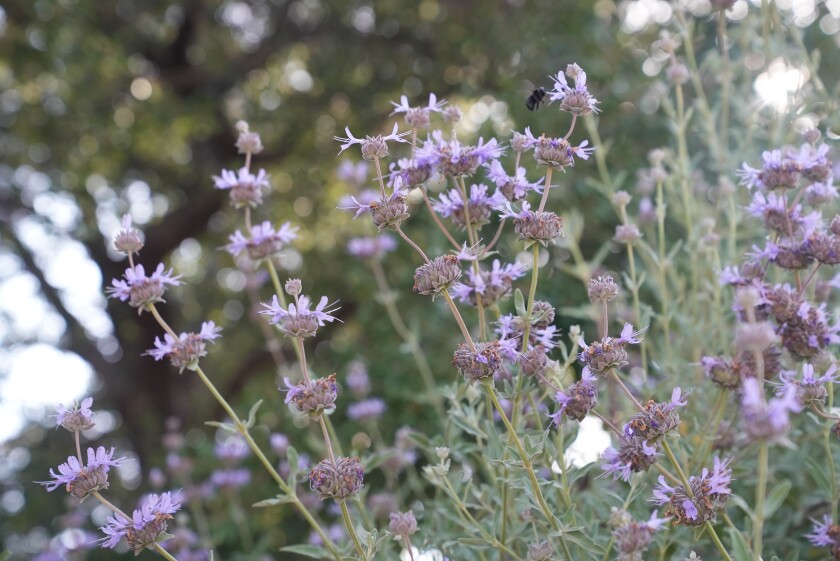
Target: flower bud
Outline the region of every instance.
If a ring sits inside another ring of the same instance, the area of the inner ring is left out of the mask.
[[[312,491],[318,493],[320,500],[331,498],[340,502],[356,494],[363,487],[364,470],[359,459],[355,457],[338,457],[335,462],[329,459],[323,460],[312,469],[309,474],[310,487]]]
[[[461,276],[462,272],[458,258],[453,255],[446,255],[438,257],[416,269],[414,277],[414,284],[413,291],[425,295],[432,295],[433,297],[452,286]]]
[[[528,545],[528,550],[527,561],[546,561],[550,559],[553,549],[550,542],[546,540],[541,542],[533,543]]]
[[[681,63],[673,63],[667,68],[666,75],[668,80],[675,84],[681,85],[687,82],[689,77],[689,72],[687,67]]]
[[[394,535],[395,539],[406,539],[417,531],[417,524],[414,512],[410,510],[404,513],[400,512],[394,512],[390,514],[389,531]]]
[[[619,293],[619,287],[611,276],[607,275],[591,279],[588,284],[587,291],[590,302],[594,303],[599,302],[609,302],[615,299]]]
[[[626,207],[630,203],[631,199],[630,194],[625,191],[621,190],[616,192],[612,197],[612,204],[618,207]]]
[[[520,240],[529,241],[537,241],[544,245],[549,242],[553,242],[556,238],[564,236],[562,218],[552,212],[536,212],[529,213],[519,218],[514,219],[514,229]]]
[[[284,288],[287,294],[294,297],[300,295],[302,292],[302,281],[299,279],[288,279],[285,284]]]
[[[615,234],[613,238],[614,241],[621,244],[633,245],[641,239],[642,235],[638,227],[635,224],[629,223],[616,226]]]

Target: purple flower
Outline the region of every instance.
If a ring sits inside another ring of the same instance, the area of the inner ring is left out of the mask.
[[[832,552],[840,551],[840,527],[834,525],[832,518],[828,515],[823,515],[823,522],[812,520],[814,524],[812,533],[805,536],[814,546],[831,548]]]
[[[147,277],[143,266],[139,264],[133,267],[127,268],[124,275],[124,280],[112,279],[112,286],[106,290],[110,297],[115,297],[122,301],[128,301],[131,306],[139,308],[138,313],[152,305],[158,302],[164,302],[165,285],[179,286],[180,275],[173,276],[172,270],[165,271],[162,262],[151,275]]]
[[[749,189],[756,188],[766,191],[778,189],[791,189],[796,187],[801,177],[802,165],[797,160],[786,155],[780,150],[762,152],[763,166],[759,169],[753,168],[744,163],[740,173],[741,183]]]
[[[447,102],[443,100],[438,101],[434,93],[430,93],[429,98],[429,102],[427,106],[413,107],[409,106],[407,96],[401,96],[399,104],[392,102],[391,103],[395,108],[390,115],[404,113],[406,122],[412,129],[424,129],[429,127],[430,121],[430,114],[433,112],[440,112]]]
[[[278,253],[289,243],[297,237],[298,228],[292,226],[287,222],[276,230],[268,220],[262,223],[251,227],[250,236],[246,237],[239,229],[229,236],[230,243],[224,247],[232,256],[237,256],[246,251],[250,259],[257,262]]]
[[[793,208],[787,206],[784,194],[757,192],[753,194],[752,202],[746,209],[750,215],[762,219],[766,228],[779,235],[786,236],[790,233],[801,234],[806,237],[821,225],[822,220],[819,212],[815,211],[803,216],[801,205],[796,204]]]
[[[324,326],[326,322],[334,322],[337,318],[330,314],[338,310],[333,303],[329,303],[326,296],[322,297],[315,309],[310,309],[311,302],[308,296],[302,295],[295,298],[295,302],[289,303],[287,308],[281,307],[275,294],[271,304],[262,304],[266,309],[258,313],[270,316],[269,324],[279,324],[280,329],[289,337],[310,337],[316,334],[318,327]]]
[[[238,208],[245,206],[255,207],[262,203],[262,196],[263,190],[269,187],[268,176],[264,170],[261,168],[256,176],[250,173],[247,167],[243,167],[237,172],[222,169],[221,176],[213,176],[216,189],[230,190],[230,198],[235,207]]]
[[[814,367],[807,363],[802,366],[802,378],[798,380],[796,371],[783,371],[780,375],[784,385],[776,389],[777,395],[784,395],[788,393],[792,390],[799,404],[804,407],[812,405],[818,405],[823,404],[827,396],[827,391],[825,387],[825,383],[833,383],[837,381],[837,367],[833,365],[828,369],[824,375],[817,377],[814,374]]]
[[[657,444],[650,445],[644,438],[624,435],[620,437],[618,449],[611,447],[604,451],[602,458],[603,462],[601,466],[604,471],[604,476],[612,475],[614,479],[621,479],[627,483],[633,473],[645,471],[658,460]]]
[[[646,522],[637,522],[631,519],[614,530],[612,535],[615,539],[616,547],[619,553],[616,561],[635,561],[642,558],[642,554],[650,543],[652,538],[653,532],[662,528],[668,520],[667,518],[658,518],[655,510],[650,519]],[[628,518],[630,517],[625,513]]]
[[[467,269],[467,282],[460,282],[453,287],[451,291],[452,296],[461,302],[477,306],[477,295],[481,296],[483,305],[491,306],[498,301],[510,295],[513,281],[525,275],[527,267],[517,262],[502,265],[497,258],[493,262],[491,270],[480,268],[477,274],[473,268]]]
[[[347,367],[346,383],[351,393],[358,398],[364,398],[371,390],[370,381],[366,368],[363,362],[358,360],[353,360]]]
[[[362,186],[366,184],[368,176],[370,164],[366,162],[353,163],[347,159],[340,164],[336,170],[336,175],[339,180],[355,186]]]
[[[379,418],[387,408],[383,399],[377,398],[371,398],[349,405],[347,409],[347,415],[349,419],[357,421],[373,421]]]
[[[598,394],[595,382],[596,378],[591,372],[589,368],[585,367],[583,371],[581,380],[572,385],[567,391],[558,391],[553,399],[560,407],[553,415],[549,415],[555,425],[559,427],[563,416],[564,415],[573,420],[582,421],[597,404],[597,398]]]
[[[431,161],[441,174],[447,177],[455,177],[463,175],[472,175],[483,164],[501,156],[504,151],[499,145],[496,139],[492,138],[486,143],[480,137],[477,146],[463,145],[456,139],[445,140],[441,131],[434,131],[431,136],[416,151],[416,157],[421,160]]]
[[[659,484],[654,490],[651,502],[661,506],[668,505],[665,512],[666,516],[673,516],[675,524],[691,526],[702,526],[707,521],[714,521],[717,513],[725,504],[730,494],[731,470],[728,466],[730,460],[722,460],[716,457],[714,461],[714,468],[710,473],[707,467],[703,469],[700,476],[690,476],[689,481],[690,491],[680,484],[673,487],[667,484],[663,476],[659,476]]]
[[[227,465],[235,464],[247,457],[251,453],[247,443],[241,436],[232,436],[216,444],[214,451],[217,458]]]
[[[453,189],[446,193],[442,193],[432,205],[435,210],[444,217],[450,218],[460,228],[466,228],[468,213],[470,225],[480,227],[488,223],[492,214],[492,210],[508,200],[498,191],[491,196],[488,193],[488,187],[484,184],[474,184],[470,186],[466,209],[460,189]]]
[[[548,166],[557,169],[562,170],[567,167],[574,166],[574,158],[576,157],[587,161],[594,149],[593,147],[588,147],[588,141],[584,140],[579,146],[573,146],[564,138],[550,138],[543,135],[537,141],[534,152],[534,156],[538,164]]]
[[[114,239],[114,247],[119,251],[128,254],[137,253],[144,246],[143,238],[141,232],[132,227],[132,220],[130,214],[125,214],[122,219],[122,224],[123,228],[117,233]]]
[[[327,377],[308,381],[302,380],[293,386],[288,378],[284,378],[284,383],[287,388],[286,404],[292,403],[300,413],[306,414],[315,419],[324,412],[328,414],[334,412],[337,395],[337,386],[335,373]]]
[[[599,111],[597,107],[598,101],[589,93],[586,82],[587,80],[586,73],[575,63],[568,65],[565,73],[559,72],[554,76],[549,76],[554,82],[554,88],[548,93],[550,101],[561,101],[561,110],[578,115],[583,115]],[[574,81],[574,87],[569,86],[566,77]]]
[[[394,177],[394,191],[386,197],[368,202],[349,196],[350,201],[346,205],[338,208],[346,210],[356,210],[354,219],[365,213],[370,213],[373,222],[380,231],[387,228],[395,230],[401,222],[410,217],[405,200],[405,194],[402,189],[402,181],[400,177]]]
[[[394,251],[398,245],[392,236],[385,234],[371,237],[363,237],[351,238],[347,245],[348,252],[354,256],[363,259],[381,259],[387,252]]]
[[[643,410],[635,414],[631,420],[625,425],[624,432],[629,437],[642,437],[648,442],[656,442],[678,427],[681,418],[675,409],[683,406],[687,403],[686,399],[682,394],[681,388],[677,387],[672,391],[671,402],[656,402],[651,400],[645,405]]]
[[[68,462],[58,465],[58,473],[50,470],[52,481],[40,482],[50,492],[63,485],[70,494],[81,500],[87,497],[91,492],[108,488],[108,473],[111,467],[115,467],[125,460],[122,458],[113,459],[114,447],[108,450],[100,446],[95,451],[92,447],[87,449],[87,465],[82,465],[78,458],[74,456],[68,457]]]
[[[499,335],[500,343],[504,345],[510,345],[518,351],[525,330],[525,321],[518,316],[508,314],[500,317],[496,324],[495,332]],[[542,345],[546,351],[552,351],[557,345],[556,338],[559,334],[557,328],[547,322],[542,323],[532,322],[527,350],[531,350],[538,345]],[[514,356],[505,354],[505,358],[514,363],[519,360],[518,352]]]
[[[290,441],[288,437],[281,433],[272,433],[269,441],[272,448],[279,457],[284,457],[290,445]]]
[[[539,181],[532,183],[528,182],[526,178],[526,171],[524,167],[517,167],[515,175],[511,176],[506,173],[501,163],[497,160],[492,160],[489,165],[487,175],[490,180],[496,185],[498,192],[502,194],[508,202],[519,201],[525,198],[530,192],[542,193],[543,187],[543,183]]]
[[[168,356],[172,365],[176,367],[181,373],[185,369],[196,370],[199,359],[207,354],[205,342],[217,339],[222,328],[216,326],[213,321],[202,322],[202,327],[200,333],[181,333],[176,340],[170,333],[164,333],[164,340],[156,337],[154,342],[155,348],[148,350],[145,354],[152,356],[158,362]]]
[[[241,468],[239,469],[218,469],[212,472],[209,482],[212,486],[226,491],[231,491],[247,485],[251,479],[251,474],[247,469]]]
[[[754,378],[746,378],[742,384],[742,406],[741,411],[745,430],[749,437],[755,440],[765,439],[769,442],[778,442],[785,439],[790,429],[789,413],[801,411],[802,407],[796,397],[796,386],[787,386],[778,398],[766,400],[761,382]]]
[[[626,323],[619,338],[607,337],[587,345],[583,339],[578,340],[582,350],[577,357],[596,374],[603,374],[614,368],[620,368],[628,363],[628,356],[624,346],[628,344],[638,344],[643,340],[639,337],[647,328],[635,331],[631,323]]]
[[[513,130],[513,136],[511,140],[511,146],[514,151],[520,153],[524,152],[536,145],[537,140],[531,132],[530,127],[526,127],[523,134]]]
[[[167,526],[167,521],[173,518],[173,514],[181,508],[182,497],[180,491],[173,493],[167,492],[158,495],[153,493],[147,497],[139,509],[135,509],[130,520],[126,520],[121,516],[116,514],[109,517],[105,526],[100,528],[106,536],[102,541],[102,548],[115,548],[124,537],[131,550],[137,555],[145,548],[152,550],[157,542],[169,539],[169,535],[165,533]]]
[[[93,397],[86,397],[79,403],[74,403],[73,407],[67,408],[62,405],[56,406],[56,424],[63,427],[69,431],[73,432],[85,430],[92,428],[95,424],[92,419],[93,413],[90,408],[93,402]]]
[[[354,137],[348,127],[345,128],[346,138],[336,136],[334,139],[342,143],[339,154],[353,145],[360,144],[363,158],[369,161],[386,157],[388,153],[387,141],[408,142],[404,137],[410,132],[398,133],[398,125],[395,123],[392,133],[386,136],[366,136],[365,139],[359,139]]]

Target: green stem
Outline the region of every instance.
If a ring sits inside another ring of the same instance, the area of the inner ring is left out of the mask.
[[[753,552],[755,557],[755,561],[762,561],[761,555],[762,551],[763,528],[765,516],[764,514],[768,472],[768,445],[766,440],[762,440],[759,445],[758,468],[758,478],[756,488],[756,499],[754,512],[753,531]]]
[[[166,550],[159,544],[155,544],[154,548],[156,552],[169,561],[177,561],[177,559]]]
[[[344,500],[339,501],[344,521],[352,540],[355,548],[360,560],[366,559],[364,552],[351,520],[348,509]]]
[[[832,520],[837,522],[838,508],[838,493],[836,477],[835,464],[831,446],[832,428],[832,424],[826,424],[824,435],[825,448],[829,466],[832,497]],[[831,411],[833,404],[834,391],[833,390],[833,384],[828,383],[828,410]]]
[[[463,176],[459,176],[458,181],[464,212],[464,217],[469,243],[471,247],[476,247],[478,243],[477,236],[470,218],[469,205],[469,200],[465,183]],[[475,293],[479,324],[479,341],[487,341],[485,312],[482,295]],[[474,273],[478,278],[480,275],[480,266],[476,258],[471,264]]]
[[[708,521],[706,521],[705,526],[712,540],[723,557],[725,561],[732,561],[732,559],[721,541],[712,524]]]

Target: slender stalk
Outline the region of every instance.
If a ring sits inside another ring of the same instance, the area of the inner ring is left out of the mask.
[[[672,351],[671,347],[669,306],[670,298],[668,291],[667,266],[667,258],[665,228],[665,220],[667,212],[667,207],[664,196],[664,186],[662,181],[657,181],[656,192],[656,197],[657,205],[656,209],[658,232],[658,247],[660,287],[661,295],[660,299],[661,307],[662,325],[664,333],[666,349],[666,355],[670,364],[672,356]]]
[[[824,443],[830,471],[830,476],[832,499],[832,520],[836,521],[838,513],[838,495],[836,471],[833,453],[831,448],[832,432],[832,425],[826,424],[824,432]],[[828,383],[828,405],[829,411],[833,407],[834,393],[833,388],[833,384]]]
[[[247,551],[253,550],[253,538],[237,492],[232,491],[228,493],[231,507],[231,514],[238,532],[240,541],[243,547]]]
[[[396,230],[401,237],[411,246],[419,253],[426,263],[430,263],[430,260],[424,251],[404,233],[402,229],[397,224]]]
[[[403,542],[406,548],[409,553],[410,559],[411,561],[415,561],[415,559],[412,546],[411,545],[410,541],[407,535],[406,535],[404,536],[403,537]]]
[[[639,410],[644,410],[644,408],[635,396],[623,382],[617,374],[616,369],[610,369],[609,374],[612,378],[619,386],[623,391],[631,400],[636,406]]]
[[[82,456],[80,444],[80,431],[76,430],[75,429],[74,434],[75,446],[77,455],[80,465],[84,465],[84,461]]]
[[[551,179],[553,171],[553,167],[548,167],[546,171],[545,180],[544,191],[538,208],[538,212],[543,212],[548,198],[548,194],[551,186]]]
[[[494,236],[488,245],[483,248],[481,254],[478,256],[480,257],[491,250],[495,245],[499,239],[501,235],[504,228],[506,222],[506,218],[502,218],[500,221]]]
[[[385,199],[386,197],[386,193],[385,186],[381,169],[381,165],[380,161],[378,157],[374,158],[375,166],[377,170],[377,177],[380,187],[380,193],[382,198]]]
[[[469,348],[474,352],[475,350],[475,345],[471,337],[463,319],[447,289],[442,292],[451,310]]]
[[[434,209],[429,198],[425,188],[420,187],[420,189],[424,202],[430,213],[435,223],[453,247],[458,251],[461,247],[451,234],[449,232]]]
[[[708,435],[707,440],[703,443],[700,453],[696,455],[700,459],[696,466],[700,469],[704,466],[712,449],[714,437],[718,433],[725,411],[727,389],[721,388],[718,393],[709,420],[701,434]]]
[[[351,520],[348,509],[344,500],[339,501],[344,521],[353,542],[360,561],[366,559],[364,552]]]
[[[476,247],[478,243],[477,236],[472,223],[469,210],[469,200],[463,176],[459,176],[458,181],[459,188],[464,211],[465,228],[467,232],[469,243],[471,247]],[[482,296],[477,291],[475,294],[479,321],[479,341],[487,341],[486,328],[485,313]],[[470,262],[474,273],[478,278],[480,275],[480,266],[477,259]]]
[[[712,522],[706,521],[705,526],[712,540],[723,557],[725,561],[732,561],[731,556],[730,556],[711,523]]]
[[[523,337],[521,353],[527,352],[530,337],[531,323],[534,305],[539,273],[539,245],[535,242],[532,246],[532,267],[531,280],[527,308],[527,315]]]
[[[631,290],[634,314],[637,322],[641,323],[642,320],[639,293],[639,284],[636,269],[634,248],[632,243],[627,243],[626,247],[630,272]],[[646,377],[648,368],[647,349],[647,345],[645,340],[641,340],[640,351],[643,372]],[[630,224],[625,205],[619,208],[619,213],[623,224]]]
[[[768,445],[765,439],[759,443],[758,469],[758,478],[756,488],[756,498],[754,511],[753,530],[753,550],[755,561],[762,561],[761,555],[762,551],[763,528],[765,517],[765,504],[768,473]]]

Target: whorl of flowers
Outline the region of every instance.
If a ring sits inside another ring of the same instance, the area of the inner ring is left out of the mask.
[[[500,340],[486,342],[477,342],[473,350],[465,343],[460,343],[454,354],[452,363],[463,376],[469,381],[479,380],[483,378],[491,377],[501,369],[503,357]]]
[[[795,398],[802,407],[814,405],[820,405],[824,403],[828,393],[825,384],[837,382],[837,367],[832,364],[823,376],[815,377],[814,372],[814,366],[807,363],[802,365],[801,378],[797,378],[797,371],[784,371],[780,376],[785,385],[776,388],[776,393],[783,396],[793,391]]]
[[[79,403],[74,403],[73,407],[68,408],[62,405],[56,406],[56,425],[63,427],[71,432],[83,431],[92,428],[95,424],[92,419],[93,415],[91,408],[93,401],[93,397],[86,397]]]
[[[427,129],[430,125],[431,112],[441,112],[443,108],[447,103],[444,99],[439,101],[434,93],[430,93],[428,105],[424,106],[413,107],[409,105],[407,96],[401,96],[399,104],[392,101],[391,103],[395,108],[391,115],[402,113],[405,114],[405,120],[407,125],[413,129]]]
[[[797,387],[792,385],[786,386],[778,398],[765,399],[763,386],[756,378],[745,379],[742,386],[742,395],[741,410],[744,430],[752,440],[766,440],[770,442],[776,442],[784,440],[790,429],[790,413],[801,411],[802,407],[797,398]]]
[[[413,290],[419,294],[435,296],[454,285],[454,283],[460,279],[462,272],[458,258],[454,255],[448,254],[449,255],[440,256],[417,268],[415,272]]]
[[[456,139],[445,140],[441,131],[437,130],[432,132],[430,136],[416,151],[416,158],[421,161],[428,161],[444,177],[468,176],[474,174],[480,166],[500,157],[505,152],[496,139],[492,138],[485,143],[483,138],[479,138],[476,145],[463,145]]]
[[[395,539],[404,539],[415,533],[417,530],[417,522],[413,511],[410,510],[406,512],[392,512],[389,516],[389,530],[395,537]]]
[[[446,193],[441,193],[438,199],[432,205],[435,211],[444,217],[450,218],[461,229],[468,227],[467,216],[469,214],[469,226],[480,228],[491,221],[492,211],[507,199],[497,190],[493,195],[488,195],[488,187],[484,184],[472,184],[469,189],[469,194],[465,210],[463,197],[460,189],[453,189]]]
[[[114,239],[114,246],[117,251],[128,254],[137,253],[144,245],[142,233],[138,230],[132,227],[132,220],[131,215],[127,214],[122,217],[122,229],[118,231]]]
[[[659,518],[655,511],[647,522],[638,522],[631,519],[627,522],[618,526],[612,533],[615,540],[616,548],[619,553],[616,561],[642,561],[642,555],[646,550],[652,539],[653,533],[658,530],[663,528],[667,522],[668,518]]]
[[[165,357],[169,357],[171,364],[181,372],[185,369],[196,370],[199,359],[207,354],[206,342],[211,342],[220,337],[221,328],[216,326],[213,321],[203,322],[199,333],[181,333],[177,339],[168,333],[164,333],[163,340],[156,336],[154,343],[155,348],[149,350],[145,353],[153,357],[157,362]]]
[[[338,310],[334,303],[330,303],[325,295],[313,309],[311,309],[311,301],[307,295],[295,296],[295,302],[290,303],[285,308],[280,305],[277,295],[274,295],[271,304],[262,304],[266,309],[258,313],[270,316],[269,324],[277,324],[287,337],[310,337],[315,335],[318,328],[323,326],[328,322],[332,322],[338,319],[331,314]]]
[[[366,136],[364,139],[355,138],[347,126],[345,130],[347,138],[335,136],[334,139],[342,143],[339,154],[353,145],[357,144],[361,145],[362,158],[369,161],[385,158],[389,153],[387,142],[394,141],[403,143],[408,142],[404,137],[410,133],[408,132],[398,133],[398,125],[395,123],[391,134],[387,135]]]
[[[213,176],[216,189],[230,190],[230,199],[235,208],[246,207],[255,207],[263,203],[263,191],[269,188],[268,174],[262,169],[255,175],[251,173],[247,167],[243,167],[237,172],[223,169],[220,176]]]
[[[580,380],[576,382],[566,391],[561,390],[556,392],[554,400],[560,407],[551,417],[553,424],[559,426],[563,416],[576,421],[582,421],[597,404],[598,393],[596,383],[596,378],[591,372],[589,368],[585,367]]]
[[[545,246],[549,243],[553,243],[559,237],[564,236],[562,217],[552,212],[531,211],[529,202],[523,200],[519,211],[514,210],[508,201],[498,208],[501,218],[512,218],[515,232],[520,240],[528,242],[538,242]]]
[[[689,480],[690,492],[680,484],[673,487],[667,484],[663,476],[659,476],[659,485],[654,489],[651,501],[660,506],[667,505],[665,515],[673,517],[674,525],[701,526],[707,521],[715,521],[716,513],[722,509],[731,494],[730,484],[731,480],[731,470],[728,466],[730,460],[722,460],[716,457],[714,461],[714,469],[710,472],[707,468],[703,469],[700,476],[691,476]]]
[[[115,548],[124,538],[130,550],[137,555],[145,548],[152,550],[158,542],[171,538],[166,532],[167,522],[173,518],[173,514],[181,509],[182,497],[180,491],[174,493],[166,492],[159,495],[151,494],[144,501],[139,509],[135,509],[130,520],[125,520],[122,516],[115,514],[109,517],[105,526],[100,529],[108,536],[102,539],[102,548]]]
[[[53,491],[61,485],[64,485],[67,492],[80,500],[84,500],[91,492],[109,488],[108,475],[110,468],[115,467],[124,461],[124,458],[113,459],[115,449],[113,447],[109,450],[101,446],[96,449],[92,448],[87,448],[87,462],[84,466],[76,456],[69,456],[67,462],[60,464],[57,473],[51,469],[50,474],[53,480],[40,483],[46,486],[47,491]]]
[[[231,255],[237,256],[246,251],[250,259],[257,262],[276,254],[297,237],[297,228],[286,222],[277,230],[268,220],[251,227],[249,236],[245,236],[239,229],[229,236],[230,243],[224,247]]]
[[[650,445],[643,437],[628,436],[624,434],[619,439],[618,449],[610,446],[602,455],[602,467],[605,476],[612,475],[614,479],[621,479],[625,482],[629,480],[633,473],[645,471],[658,460],[657,444]]]
[[[309,473],[310,489],[317,494],[321,500],[331,498],[339,502],[355,495],[363,486],[364,470],[359,459],[355,457],[339,457],[334,462],[329,459],[321,460]]]
[[[628,356],[625,347],[629,344],[638,344],[642,341],[640,337],[646,328],[634,332],[632,324],[626,323],[618,339],[607,336],[599,341],[595,341],[588,345],[581,337],[579,344],[583,350],[578,355],[579,359],[595,374],[604,374],[613,369],[619,368],[628,364]]]
[[[324,413],[329,414],[335,410],[335,402],[337,398],[337,386],[335,374],[326,377],[309,381],[302,380],[293,386],[288,378],[284,378],[284,383],[287,389],[285,404],[292,403],[298,411],[311,417],[316,418]]]
[[[589,93],[587,85],[587,74],[575,63],[567,65],[565,72],[561,71],[550,77],[554,82],[554,87],[548,94],[550,101],[561,101],[560,110],[577,115],[583,115],[599,111],[597,107],[598,101]],[[568,85],[567,77],[574,81],[574,87]]]
[[[682,389],[677,387],[673,390],[670,402],[656,402],[651,400],[645,405],[643,410],[635,414],[625,427],[625,435],[630,436],[641,436],[649,442],[656,442],[678,427],[681,420],[676,408],[687,405],[686,397],[682,395]]]
[[[538,181],[532,183],[527,181],[526,175],[526,171],[524,167],[518,167],[515,174],[511,176],[507,174],[499,160],[492,160],[489,164],[487,173],[487,177],[496,185],[497,190],[507,201],[514,202],[520,201],[526,198],[528,194],[532,192],[541,194],[544,186],[542,182]]]
[[[166,285],[176,286],[180,285],[180,275],[173,275],[171,270],[165,271],[164,266],[161,262],[152,274],[147,277],[144,267],[140,264],[127,268],[124,275],[124,279],[112,279],[112,286],[106,290],[110,297],[117,298],[122,301],[128,301],[130,306],[138,308],[138,313],[149,309],[149,306],[159,302],[164,302],[163,297]]]
[[[460,282],[453,286],[451,293],[456,300],[466,304],[477,305],[477,295],[481,295],[482,305],[491,306],[500,300],[510,295],[513,281],[524,276],[528,269],[518,262],[502,265],[498,259],[494,259],[491,269],[480,268],[477,274],[472,267],[467,270],[467,280]]]
[[[573,146],[564,138],[550,138],[543,135],[538,138],[534,148],[534,157],[539,165],[546,166],[559,170],[563,170],[568,167],[574,166],[575,157],[586,161],[595,149],[588,147],[588,141],[584,140],[579,146]]]
[[[370,214],[372,221],[379,231],[387,229],[396,230],[402,222],[410,217],[406,201],[405,193],[402,189],[402,179],[396,178],[392,193],[382,198],[372,200],[368,202],[358,200],[355,196],[351,196],[349,205],[340,207],[346,210],[356,210],[355,218],[366,212]]]

